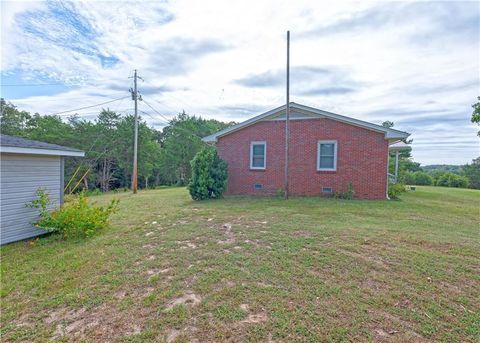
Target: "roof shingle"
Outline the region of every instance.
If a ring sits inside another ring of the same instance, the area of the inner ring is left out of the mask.
[[[19,137],[2,134],[0,134],[0,146],[5,147],[27,148],[32,149],[42,149],[55,150],[77,152],[83,152],[80,150],[76,149],[55,144],[47,143],[39,141],[31,140]]]

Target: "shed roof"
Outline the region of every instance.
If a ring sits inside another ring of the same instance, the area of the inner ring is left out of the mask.
[[[389,128],[379,125],[349,117],[325,111],[315,108],[295,103],[296,102],[290,102],[290,108],[298,111],[310,113],[319,117],[323,117],[342,122],[361,127],[379,132],[383,132],[385,135],[385,139],[394,140],[406,139],[410,135],[409,133]],[[241,123],[237,124],[208,136],[203,138],[203,141],[208,142],[216,142],[218,138],[243,128],[254,124],[260,121],[279,114],[286,111],[286,105],[282,105],[282,106],[256,116]]]
[[[67,156],[75,156],[82,157],[86,154],[83,151],[76,149],[55,144],[47,143],[39,141],[31,140],[19,137],[2,134],[0,134],[0,152],[5,153],[32,154],[46,155]]]

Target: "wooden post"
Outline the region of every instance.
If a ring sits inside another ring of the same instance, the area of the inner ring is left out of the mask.
[[[133,92],[134,96],[134,155],[133,159],[132,182],[132,190],[135,195],[137,192],[138,179],[137,172],[137,162],[138,140],[138,102],[137,79],[137,71],[135,68],[134,75],[134,88]]]

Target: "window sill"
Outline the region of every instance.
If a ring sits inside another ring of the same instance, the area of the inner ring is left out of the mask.
[[[250,167],[249,170],[252,171],[261,171],[259,172],[263,171],[266,171],[266,168],[254,168]]]
[[[333,174],[337,172],[337,170],[318,170],[317,168],[317,173],[322,173]]]

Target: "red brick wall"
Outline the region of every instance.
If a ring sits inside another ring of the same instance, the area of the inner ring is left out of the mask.
[[[386,174],[388,143],[384,138],[384,134],[325,118],[319,119],[290,120],[290,168],[289,187],[291,195],[322,195],[321,191],[322,187],[332,187],[334,192],[347,190],[348,182],[352,182],[356,197],[368,199],[384,199],[386,190]],[[217,147],[220,157],[228,162],[229,180],[226,194],[273,194],[284,187],[284,167],[285,121],[263,121],[242,129],[220,138],[217,143]],[[319,140],[337,140],[337,171],[317,171],[317,145]],[[250,170],[250,141],[267,141],[266,170]],[[258,183],[263,185],[262,189],[258,190],[253,186]]]

